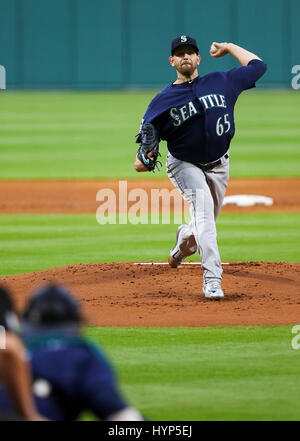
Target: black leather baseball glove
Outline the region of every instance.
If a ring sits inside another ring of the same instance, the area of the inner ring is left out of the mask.
[[[140,147],[138,149],[137,154],[137,158],[146,166],[149,171],[154,171],[156,167],[160,171],[159,164],[162,168],[162,163],[156,159],[161,155],[159,152],[159,139],[157,135],[157,132],[153,124],[149,123],[144,123],[139,134],[141,141]],[[151,158],[148,157],[148,153],[152,152]]]

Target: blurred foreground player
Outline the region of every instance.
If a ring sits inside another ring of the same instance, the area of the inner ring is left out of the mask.
[[[45,420],[42,416],[38,414],[34,404],[32,393],[32,379],[26,351],[22,342],[15,333],[19,331],[19,321],[14,309],[10,295],[6,289],[0,286],[0,381],[7,393],[12,404],[12,409],[4,411],[0,411],[0,420],[5,421],[28,420],[32,421]]]
[[[139,421],[144,420],[137,410],[129,406],[120,393],[115,376],[110,363],[98,348],[80,336],[80,327],[83,318],[78,304],[72,295],[61,286],[49,285],[42,288],[32,296],[25,310],[23,318],[23,336],[30,358],[34,380],[33,389],[37,407],[40,413],[51,420],[67,421],[76,420],[83,411],[92,411],[99,419],[111,421]]]

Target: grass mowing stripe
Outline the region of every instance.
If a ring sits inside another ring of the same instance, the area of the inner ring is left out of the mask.
[[[5,109],[0,130],[0,160],[2,165],[1,178],[109,178],[113,176],[117,178],[137,177],[132,165],[136,150],[135,135],[138,130],[141,118],[156,91],[144,92],[27,92],[2,93],[1,101]],[[300,176],[299,138],[300,134],[298,113],[299,103],[299,94],[288,91],[250,91],[242,94],[237,103],[235,111],[236,133],[231,150],[232,167],[231,177],[258,176],[272,177],[277,176]],[[160,173],[142,175],[147,179],[158,179],[167,176],[163,169]],[[160,144],[164,162],[167,150],[165,142]]]
[[[168,328],[114,328],[86,327],[85,334],[91,339],[101,344],[115,365],[120,377],[122,388],[132,403],[153,420],[299,420],[298,403],[300,388],[298,379],[299,365],[299,351],[291,349],[292,326],[268,327],[254,327]]]
[[[35,271],[69,264],[122,261],[166,261],[170,250],[174,244],[175,236],[178,225],[174,224],[171,215],[171,223],[154,225],[149,224],[99,225],[96,221],[95,215],[1,215],[0,220],[0,275],[8,275]],[[279,214],[222,214],[219,219],[217,227],[220,252],[223,261],[286,261],[299,262],[300,232],[300,213],[289,213]],[[199,256],[196,254],[187,260],[199,261]]]

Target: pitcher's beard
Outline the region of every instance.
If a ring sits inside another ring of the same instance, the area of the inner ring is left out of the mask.
[[[179,67],[181,68],[178,68],[178,71],[184,76],[188,78],[194,73],[195,69],[195,67],[193,65],[189,64],[185,64]]]

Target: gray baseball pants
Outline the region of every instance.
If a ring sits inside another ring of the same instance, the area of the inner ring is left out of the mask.
[[[168,152],[166,164],[168,176],[172,183],[180,192],[183,198],[189,202],[190,208],[191,220],[189,224],[184,224],[179,227],[179,232],[176,247],[178,247],[184,258],[193,254],[198,250],[201,259],[205,281],[215,279],[221,280],[223,271],[217,243],[216,220],[221,209],[229,177],[229,158],[221,157],[221,164],[208,171],[204,171],[195,165],[184,161],[178,160]]]

